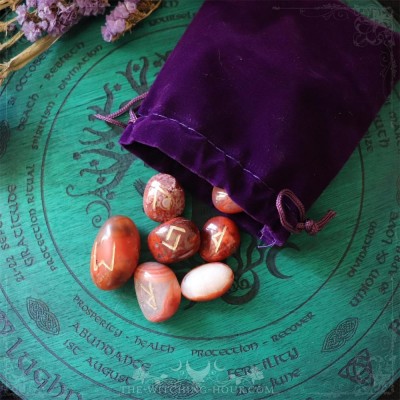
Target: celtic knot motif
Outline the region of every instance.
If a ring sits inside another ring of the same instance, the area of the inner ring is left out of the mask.
[[[339,376],[343,378],[348,379],[354,383],[361,385],[370,386],[374,386],[374,379],[371,362],[370,355],[367,349],[363,349],[342,368],[338,373]]]
[[[11,323],[8,319],[7,315],[2,311],[0,309],[0,335],[7,335],[13,333],[15,330],[14,326]]]
[[[184,379],[179,380],[175,378],[167,378],[163,380],[155,383],[152,386],[153,391],[160,396],[165,398],[184,399],[193,397],[200,393],[200,388],[197,383]]]
[[[358,318],[348,318],[341,322],[332,330],[328,333],[326,337],[321,351],[326,352],[334,351],[340,348],[348,341],[353,337],[357,329],[358,325]]]
[[[50,310],[46,303],[40,300],[29,297],[26,302],[27,308],[28,313],[30,317],[36,324],[39,329],[47,333],[55,335],[59,335],[60,329],[59,322],[57,318]]]

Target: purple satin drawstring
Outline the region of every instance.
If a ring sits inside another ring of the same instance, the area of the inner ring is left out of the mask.
[[[306,219],[305,210],[304,206],[302,203],[294,193],[288,189],[283,189],[278,195],[276,202],[276,208],[277,208],[282,226],[287,230],[292,233],[299,233],[303,231],[307,232],[310,235],[314,235],[324,228],[327,223],[336,216],[336,213],[330,209],[327,213],[321,220],[317,221]],[[285,211],[283,206],[283,202],[284,196],[291,200],[296,207],[298,211],[299,217],[298,221],[295,226],[288,222]]]
[[[127,128],[127,124],[124,123],[115,119],[116,118],[124,114],[128,111],[130,116],[129,122],[136,122],[137,116],[132,108],[136,103],[142,100],[147,96],[148,92],[144,92],[146,93],[141,94],[130,101],[124,106],[115,112],[111,114],[107,115],[95,114],[94,117],[98,119],[106,122],[123,128]]]

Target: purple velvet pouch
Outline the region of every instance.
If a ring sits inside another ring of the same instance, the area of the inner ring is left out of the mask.
[[[368,128],[398,79],[398,69],[390,69],[383,75],[382,57],[389,47],[396,56],[399,51],[400,36],[370,21],[338,1],[300,0],[247,1],[235,0],[206,0],[161,71],[139,110],[139,118],[132,120],[123,132],[120,143],[155,169],[174,175],[193,194],[210,203],[212,186],[224,187],[231,197],[246,211],[233,217],[241,227],[260,238],[268,245],[283,245],[290,231],[295,232],[303,229],[314,234],[322,224],[306,221],[304,214],[345,163]],[[321,17],[332,11],[341,11],[343,18]],[[372,44],[368,42],[368,33],[372,30],[379,39]]]

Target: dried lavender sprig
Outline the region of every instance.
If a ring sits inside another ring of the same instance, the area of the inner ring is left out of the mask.
[[[109,15],[106,16],[106,24],[101,28],[102,36],[105,41],[110,42],[116,37],[120,36],[126,29],[127,21],[130,15],[134,13],[137,9],[137,5],[140,0],[124,0],[123,2],[119,2]]]
[[[55,23],[50,24],[50,21],[47,21],[49,25],[46,30],[50,35],[55,36],[64,34],[82,18],[82,14],[80,14],[76,3],[72,2],[73,3],[65,5],[61,2],[57,3],[58,8],[58,12],[51,21]]]
[[[121,35],[130,30],[140,21],[152,13],[156,9],[158,8],[162,0],[125,0],[118,3],[116,7],[112,10],[110,14],[106,16],[106,24],[101,29],[103,39],[108,42],[118,39]]]
[[[84,16],[103,14],[109,5],[108,0],[73,0],[68,2],[65,0],[27,0],[26,4],[22,5],[17,8],[17,20],[21,26],[21,29],[29,41],[33,42],[45,34],[49,34],[53,36],[58,36],[64,34]]]
[[[104,14],[104,13],[106,9],[110,5],[108,1],[109,0],[75,0],[75,4],[76,3],[78,8],[81,15],[86,16],[95,16]]]
[[[29,41],[33,42],[42,36],[44,32],[44,28],[46,28],[46,24],[38,17],[36,12],[30,12],[28,7],[24,4],[17,7],[16,12],[17,14],[16,18],[17,22],[21,25],[21,30]]]

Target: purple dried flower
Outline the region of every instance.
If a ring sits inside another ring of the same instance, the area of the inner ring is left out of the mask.
[[[32,21],[28,21],[24,22],[21,28],[25,36],[29,41],[33,42],[35,41],[42,36],[43,31],[42,30],[38,24]]]
[[[109,5],[108,0],[75,0],[75,2],[78,8],[80,13],[84,16],[99,15],[104,14],[105,10]]]
[[[117,35],[124,32],[126,26],[126,22],[125,19],[121,18],[114,18],[110,16],[107,16],[106,21],[106,27],[107,25],[109,30],[113,35]]]
[[[25,3],[28,8],[36,8],[37,6],[37,0],[26,0]]]
[[[117,36],[125,31],[126,27],[126,23],[129,18],[137,9],[137,4],[140,0],[126,0],[123,2],[119,2],[116,7],[112,10],[110,14],[106,16],[106,23],[101,30],[104,41],[110,42]]]
[[[16,18],[17,22],[22,26],[23,24],[27,19],[28,15],[28,11],[27,6],[23,4],[17,7],[16,10],[17,17]]]
[[[45,20],[53,19],[55,18],[55,14],[50,8],[50,7],[45,6],[47,7],[39,8],[37,10],[37,14],[40,19]]]
[[[51,31],[53,29],[57,22],[57,13],[58,9],[56,5],[56,0],[38,0],[37,10],[37,14],[40,19],[48,22],[48,27],[47,29]]]
[[[58,1],[59,0],[38,0],[37,8],[39,9],[43,9],[47,7],[51,8],[51,7],[56,5]]]
[[[58,0],[37,0],[37,17],[43,22],[42,27],[49,34],[55,36],[63,34],[79,21],[81,16],[76,1],[68,4]]]
[[[113,38],[113,35],[109,29],[107,25],[101,27],[101,31],[103,39],[107,42],[111,42]]]
[[[134,13],[137,9],[137,5],[139,2],[139,0],[128,0],[124,2],[127,9],[130,13]]]
[[[126,7],[125,7],[124,3],[119,3],[114,9],[112,13],[114,20],[119,19],[127,19],[130,14]]]
[[[52,27],[48,29],[48,33],[52,35],[61,35],[67,31],[80,20],[80,16],[77,5],[74,3],[65,6],[62,2],[57,2],[58,10],[56,18],[55,23]]]
[[[90,16],[102,14],[109,5],[109,0],[25,0],[25,4],[19,6],[16,10],[18,23],[21,25],[21,30],[30,41],[35,41],[41,36],[46,33],[52,35],[61,35],[67,31],[80,20],[82,16]],[[117,36],[123,33],[128,27],[127,22],[131,16],[137,9],[137,5],[140,0],[126,0],[123,2],[118,3],[114,10],[106,18],[106,23],[102,30],[102,35],[106,41],[111,41]]]
[[[33,42],[40,38],[46,29],[46,24],[42,20],[32,13],[30,13],[27,6],[23,4],[17,7],[16,11],[17,17],[16,16],[17,21],[21,26],[21,30],[29,41]]]
[[[41,21],[37,23],[38,27],[40,27],[43,31],[47,31],[49,26],[49,24],[47,20],[42,20],[44,21]]]

